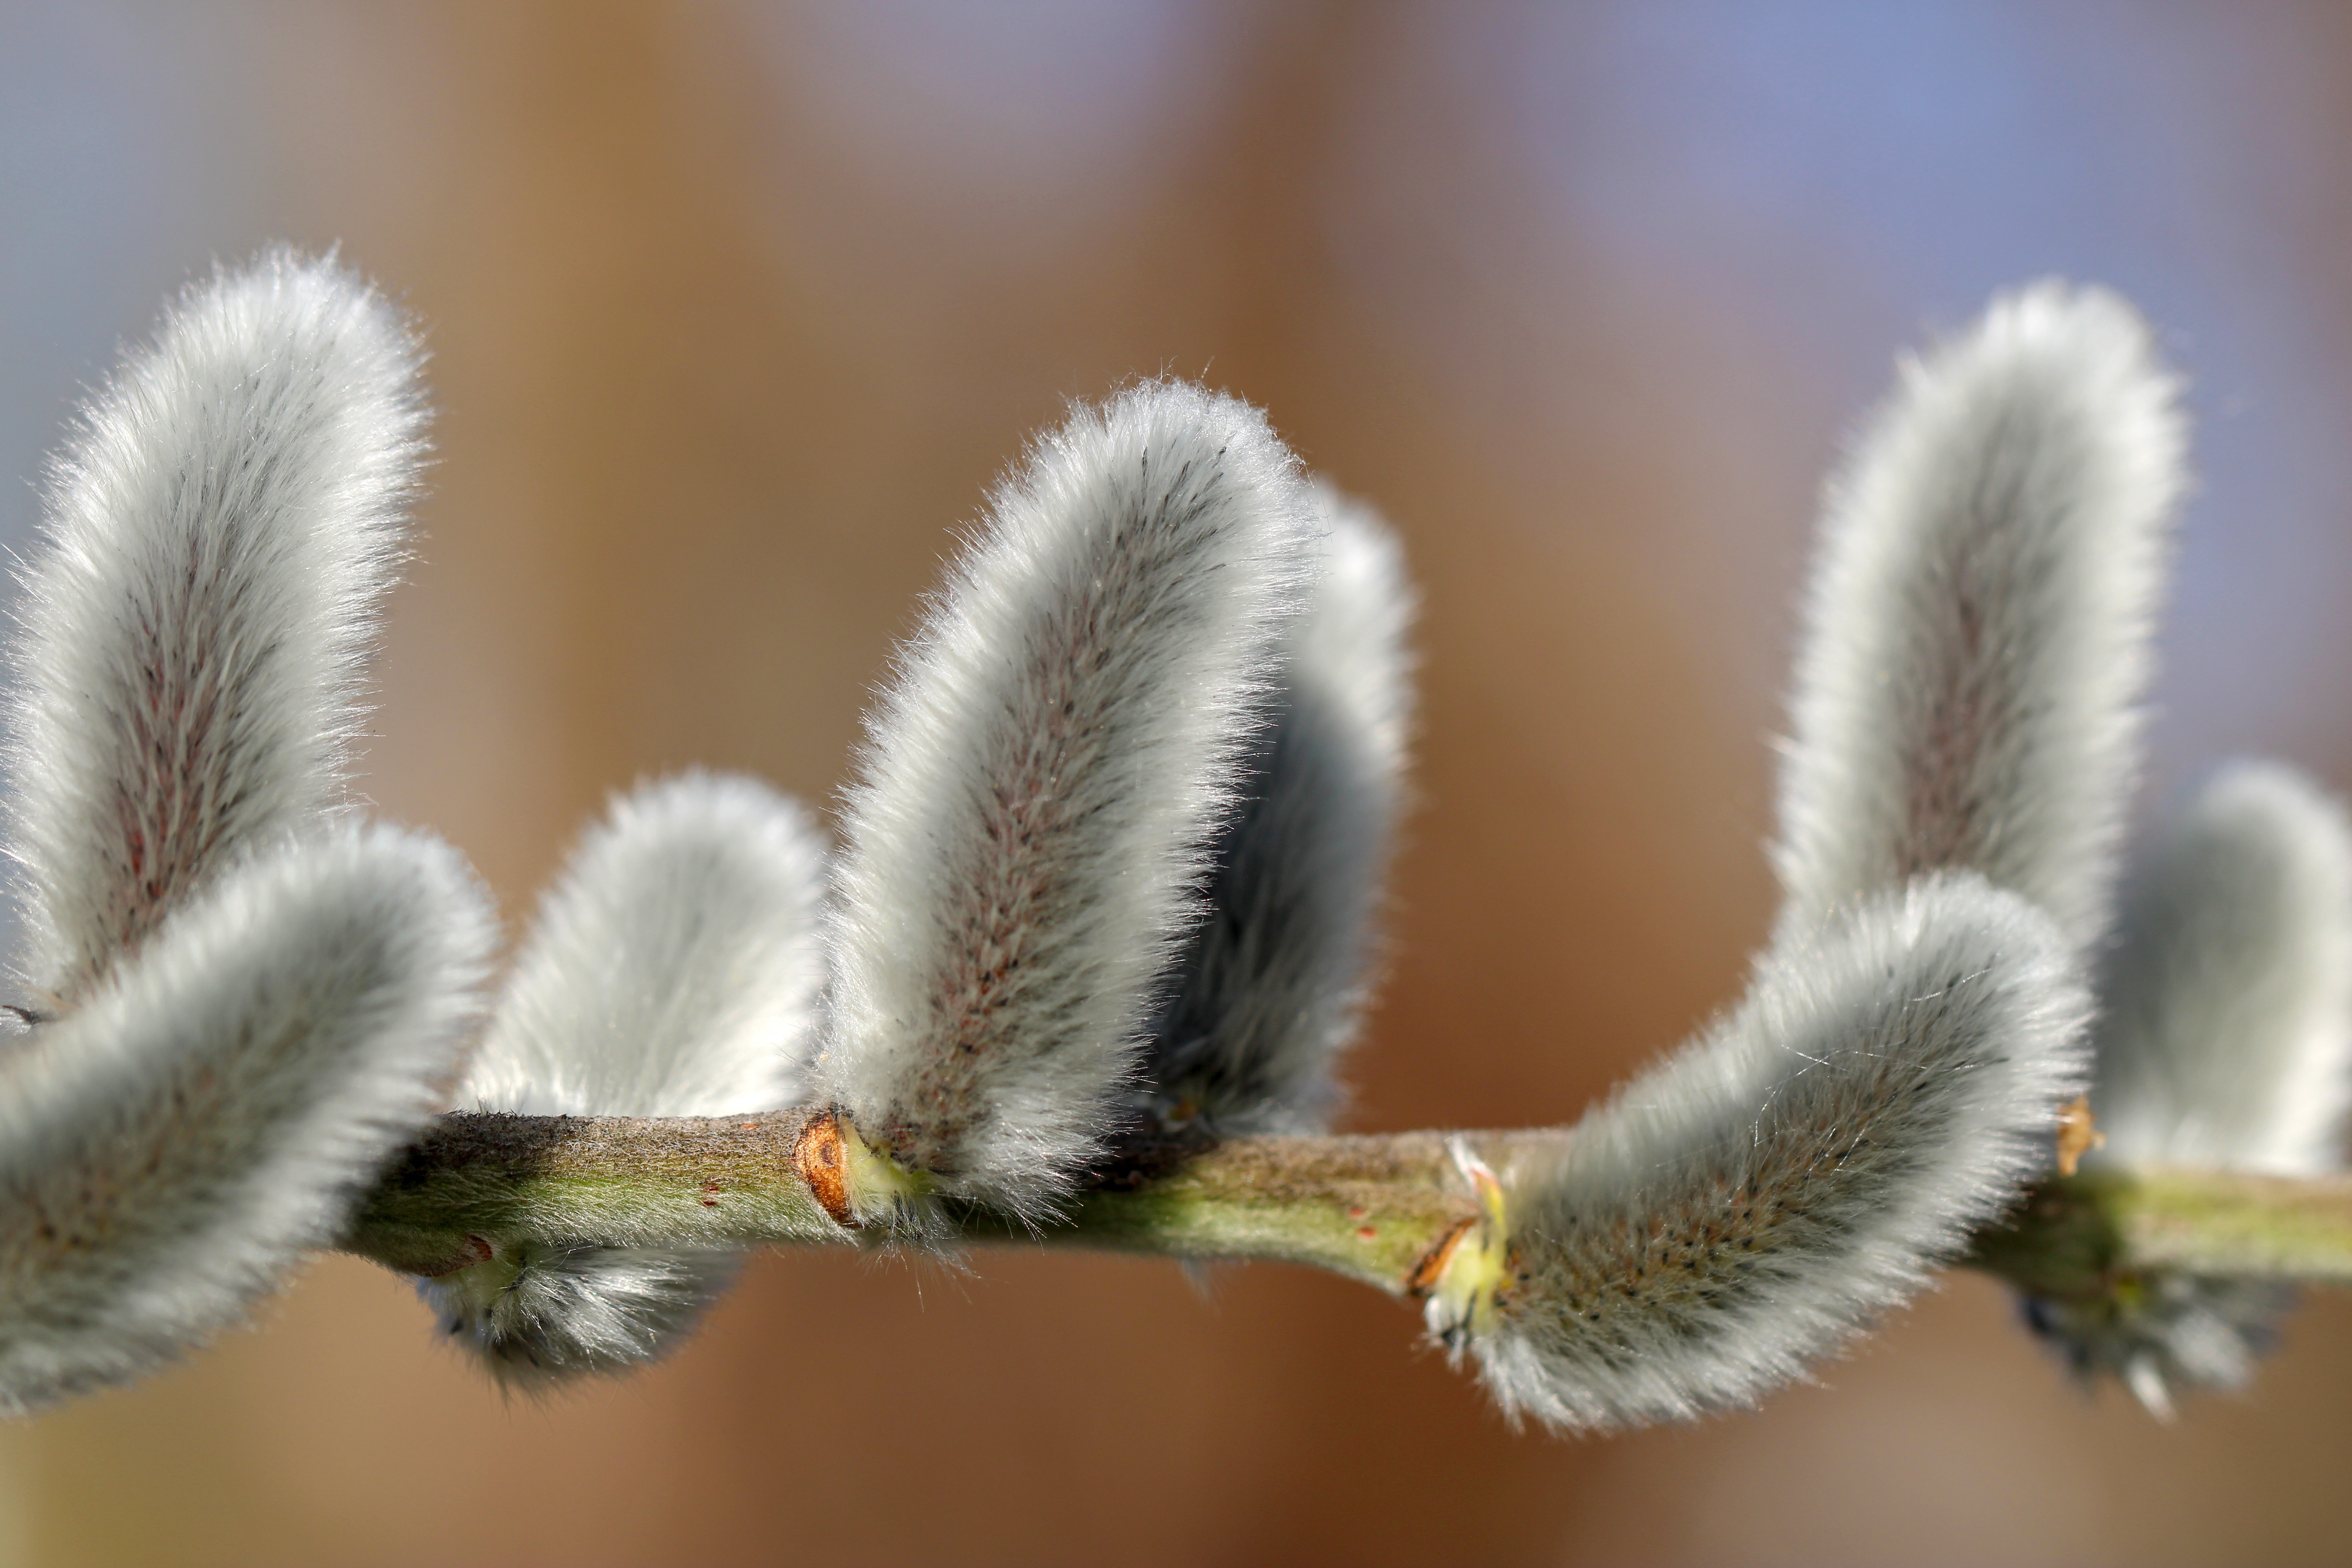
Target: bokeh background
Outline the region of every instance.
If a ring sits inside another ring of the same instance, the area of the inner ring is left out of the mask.
[[[1305,456],[1395,520],[1425,593],[1420,803],[1399,875],[1390,978],[1355,1065],[1357,1128],[1557,1121],[1733,997],[1769,920],[1769,752],[1819,477],[1902,345],[1965,322],[1996,288],[2051,272],[2108,280],[2142,302],[2194,383],[2200,472],[2169,625],[2146,815],[2227,753],[2269,752],[2352,789],[2352,14],[2341,6],[1628,1],[1614,6],[1072,0],[1054,4],[163,5],[11,9],[0,26],[0,539],[26,536],[39,462],[77,398],[184,279],[276,237],[341,247],[430,324],[441,444],[422,558],[393,614],[367,788],[386,816],[438,827],[472,855],[515,920],[607,792],[689,762],[749,769],[827,802],[894,637],[1023,434],[1139,374],[1198,374],[1264,405]],[[2065,1385],[1987,1281],[1958,1275],[1851,1358],[1750,1416],[1588,1442],[1511,1433],[1393,1304],[1340,1281],[1270,1267],[1218,1270],[1202,1288],[1152,1262],[1003,1252],[964,1277],[833,1256],[770,1256],[670,1365],[551,1405],[509,1404],[438,1346],[404,1282],[350,1258],[322,1259],[263,1321],[159,1380],[0,1431],[0,1563],[717,1564],[889,1559],[981,1563],[2295,1563],[2352,1559],[2352,1297],[2314,1299],[2250,1398],[2195,1402],[2174,1429]]]

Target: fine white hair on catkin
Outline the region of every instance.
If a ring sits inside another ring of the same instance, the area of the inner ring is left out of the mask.
[[[457,1071],[477,1016],[478,988],[496,937],[488,901],[459,858],[437,840],[379,828],[336,827],[282,841],[227,868],[168,917],[141,951],[116,965],[71,1016],[35,1026],[0,1054],[0,1407],[17,1412],[135,1375],[208,1339],[282,1279],[305,1250],[333,1244],[353,1202],[393,1152],[426,1125]]]
[[[1412,663],[1406,637],[1414,608],[1399,544],[1374,513],[1320,481],[1310,489],[1321,538],[1320,572],[1285,647],[1267,729],[1253,745],[1236,807],[1217,837],[1204,905],[1156,1024],[1144,1071],[1148,1121],[1161,1132],[1196,1122],[1222,1134],[1319,1131],[1339,1101],[1333,1062],[1355,1031],[1402,789],[1412,704]]]
[[[988,520],[909,644],[869,726],[860,781],[846,798],[833,910],[831,1028],[813,1084],[868,1141],[951,1193],[1034,1218],[1046,1215],[1097,1149],[1136,1068],[1156,984],[1185,933],[1215,829],[1230,805],[1314,547],[1307,502],[1296,461],[1255,408],[1188,384],[1158,381],[1073,413],[993,493]]]
[[[795,1096],[791,1064],[806,1052],[824,976],[819,913],[824,884],[823,847],[795,804],[751,778],[694,773],[642,788],[616,804],[581,846],[542,906],[457,1099],[461,1109],[542,1115],[709,1116],[780,1108]],[[736,1273],[733,1251],[527,1245],[419,1285],[448,1336],[467,1345],[496,1377],[511,1384],[541,1386],[574,1373],[615,1371],[655,1359],[681,1342]]]
[[[2341,807],[2291,768],[2243,762],[2219,772],[2149,851],[2126,889],[2117,942],[2104,965],[2092,1106],[2106,1143],[2090,1161],[2129,1167],[2174,1165],[2308,1176],[2342,1168],[2343,1120],[2352,1090],[2352,830]],[[2143,1281],[2139,1291],[2082,1303],[2028,1300],[2026,1319],[2081,1375],[2115,1374],[2155,1414],[2169,1416],[2171,1391],[2181,1386],[2243,1387],[2294,1298],[2289,1288],[2261,1280],[2168,1275]]]
[[[1507,1409],[1565,1427],[1601,1427],[1745,1406],[1838,1348],[1878,1312],[1908,1297],[2044,1163],[2059,1105],[2081,1086],[2088,1002],[2065,941],[2042,910],[1968,874],[1942,874],[1865,900],[1767,952],[1738,1009],[1589,1114],[1560,1150],[1503,1172],[1513,1261],[1491,1329],[1475,1340],[1486,1384]]]
[[[1784,891],[1783,927],[1802,926],[1850,900],[1933,868],[1970,868],[2043,906],[2081,949],[2103,930],[2126,794],[2136,771],[2141,697],[2176,503],[2182,491],[2185,435],[2175,377],[2160,363],[2148,330],[2125,301],[2105,290],[2045,282],[1997,300],[1972,331],[1902,366],[1900,389],[1867,426],[1829,493],[1784,752],[1776,866]]]
[[[2352,834],[2342,808],[2296,772],[2276,763],[2239,763],[2218,773],[2153,848],[2126,889],[2116,943],[2105,968],[2093,1104],[2110,1159],[2123,1163],[2194,1165],[2302,1176],[2341,1168],[2343,1118],[2352,1093]]]
[[[794,1098],[789,1070],[811,1030],[824,973],[819,931],[824,851],[798,805],[753,778],[695,772],[645,786],[614,803],[606,820],[585,837],[541,908],[457,1097],[460,1108],[538,1115],[708,1116],[778,1108]]]
[[[536,1242],[520,1246],[496,1258],[417,1283],[446,1337],[467,1347],[479,1364],[508,1390],[548,1396],[584,1374],[617,1374],[658,1360],[686,1342],[711,1303],[730,1286],[740,1268],[740,1255],[718,1249],[589,1247],[565,1247]]]
[[[358,677],[401,552],[403,516],[422,453],[425,414],[416,388],[417,350],[399,313],[338,265],[278,249],[191,288],[167,314],[152,346],[132,356],[89,405],[49,474],[42,542],[22,574],[10,768],[16,855],[26,869],[26,984],[58,1002],[74,999],[152,930],[162,911],[237,851],[336,805],[348,743],[359,721]]]

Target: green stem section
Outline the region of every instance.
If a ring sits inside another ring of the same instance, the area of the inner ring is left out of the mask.
[[[2352,1282],[2352,1175],[2294,1178],[2212,1171],[2152,1169],[2132,1172],[2104,1170],[2047,1179],[2033,1190],[2007,1223],[1979,1232],[1966,1263],[1993,1272],[2031,1293],[2059,1300],[2104,1297],[2125,1277],[2157,1272],[2315,1282]]]
[[[1387,1135],[1235,1139],[1200,1152],[1161,1174],[1079,1195],[1068,1227],[1043,1231],[1034,1239],[1048,1244],[1204,1258],[1260,1258],[1318,1266],[1399,1295],[1416,1293],[1415,1274],[1479,1212],[1475,1189],[1455,1165],[1448,1135],[1425,1131]],[[1557,1142],[1559,1132],[1466,1134],[1465,1143],[1491,1163],[1507,1159],[1514,1146]],[[985,1211],[969,1209],[959,1213],[971,1239],[1024,1241],[1030,1234]]]
[[[488,1114],[446,1116],[402,1158],[363,1201],[343,1247],[404,1272],[435,1274],[485,1258],[514,1244],[751,1247],[870,1242],[877,1235],[835,1222],[845,1197],[809,1160],[828,1119],[798,1110],[717,1119],[541,1118]],[[1321,1267],[1402,1297],[1424,1294],[1481,1209],[1447,1134],[1414,1132],[1390,1135],[1237,1139],[1195,1152],[1138,1161],[1074,1199],[1067,1223],[1034,1232],[976,1205],[938,1205],[950,1241],[1104,1248],[1192,1258],[1266,1258]],[[1967,1261],[2039,1295],[2067,1299],[2105,1292],[2125,1275],[2158,1270],[2352,1282],[2352,1176],[2301,1180],[2208,1172],[2088,1173],[2041,1184],[2008,1220],[1979,1234]],[[1564,1131],[1461,1134],[1465,1152],[1506,1173],[1524,1154],[1561,1142]]]
[[[365,1199],[342,1246],[400,1271],[432,1275],[480,1260],[509,1243],[742,1247],[848,1240],[795,1167],[794,1148],[813,1116],[797,1110],[715,1119],[638,1119],[463,1114],[446,1116],[394,1164]]]

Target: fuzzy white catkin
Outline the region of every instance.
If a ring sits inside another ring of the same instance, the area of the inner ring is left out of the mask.
[[[1744,1406],[1840,1347],[1880,1310],[1907,1297],[2045,1163],[2057,1107],[2082,1085],[2087,1000],[2064,941],[2042,910],[1969,875],[1955,873],[1869,899],[1765,955],[1738,1009],[1585,1117],[1562,1152],[1503,1173],[1516,1273],[1506,1282],[1494,1330],[1475,1342],[1486,1383],[1507,1409],[1565,1427],[1603,1427]]]
[[[2239,763],[2219,773],[2151,848],[2126,891],[2117,941],[2104,967],[2093,1108],[2107,1144],[2089,1161],[2123,1166],[2189,1166],[2307,1176],[2342,1168],[2344,1116],[2352,1090],[2352,831],[2342,807],[2294,771],[2275,763]],[[2139,1293],[2095,1303],[2027,1302],[2027,1319],[2081,1374],[2115,1373],[2157,1415],[2168,1415],[2174,1388],[2244,1386],[2293,1298],[2287,1288],[2263,1281],[2165,1275],[2144,1282]]]
[[[824,847],[796,804],[751,777],[693,772],[644,786],[614,803],[605,820],[583,838],[543,902],[458,1095],[460,1107],[539,1115],[703,1116],[777,1108],[794,1098],[790,1068],[812,1026],[824,969],[817,937],[824,878]]]
[[[1154,985],[1183,934],[1219,819],[1234,799],[1247,742],[1275,678],[1280,638],[1312,560],[1309,507],[1296,462],[1255,409],[1187,384],[1153,382],[1072,414],[994,493],[988,519],[909,646],[869,728],[860,782],[847,798],[834,902],[832,1030],[812,1074],[817,1095],[844,1110],[863,1136],[957,1195],[979,1198],[1033,1219],[1047,1215],[1099,1145],[1139,1058]]]
[[[42,542],[22,574],[10,769],[15,852],[25,869],[25,984],[55,1001],[71,1001],[152,930],[163,910],[243,847],[314,818],[339,800],[347,744],[360,719],[356,682],[401,551],[402,520],[422,451],[425,414],[416,391],[417,350],[398,313],[335,263],[277,250],[191,288],[166,317],[153,346],[131,357],[89,406],[50,473]]]
[[[2352,833],[2342,807],[2294,771],[2274,763],[2240,763],[2219,772],[2154,847],[2127,890],[2116,943],[2105,968],[2094,1109],[2107,1141],[2105,1158],[2123,1163],[2197,1165],[2297,1176],[2341,1168],[2343,1118],[2352,1092]]]
[[[447,847],[421,836],[345,826],[285,842],[226,870],[170,916],[139,953],[114,967],[71,1016],[36,1026],[0,1054],[0,1409],[22,1411],[145,1372],[234,1322],[309,1250],[334,1242],[352,1200],[437,1108],[477,1018],[477,987],[494,943],[494,920],[473,877]]]
[[[2175,506],[2183,488],[2184,430],[2175,379],[2159,362],[2147,328],[2125,301],[2106,291],[2045,282],[1997,300],[1972,331],[1902,367],[1900,390],[1867,426],[1830,492],[1797,674],[1780,790],[1781,837],[1776,853],[1786,930],[1925,870],[1970,868],[2043,906],[2080,948],[2095,942],[2105,922],[2126,796],[2136,769],[2141,697]]]
[[[1412,708],[1412,663],[1406,639],[1414,607],[1399,543],[1372,511],[1319,481],[1310,488],[1321,544],[1316,582],[1286,641],[1267,729],[1253,746],[1234,813],[1219,833],[1205,902],[1156,1025],[1143,1075],[1148,1123],[1163,1132],[1194,1121],[1225,1135],[1319,1131],[1340,1099],[1332,1068],[1356,1027],[1401,799]]]
[[[547,897],[457,1098],[462,1109],[546,1115],[709,1116],[778,1108],[794,1098],[790,1064],[806,1051],[824,974],[819,924],[824,877],[822,846],[799,807],[753,779],[696,773],[647,786],[614,805],[607,820],[586,837]],[[739,1257],[730,1250],[531,1245],[419,1284],[446,1335],[466,1345],[494,1375],[509,1384],[540,1387],[577,1373],[616,1371],[656,1358],[682,1341],[735,1275]]]
[[[1683,1416],[1753,1402],[1907,1294],[2049,1161],[2060,1102],[2083,1082],[2087,1003],[2074,962],[2103,929],[2125,797],[2137,766],[2137,712],[2185,445],[2175,385],[2138,318],[2114,295],[2048,282],[1996,300],[1974,329],[1912,363],[1831,487],[1794,684],[1774,862],[1785,894],[1775,938],[1739,1010],[1588,1118],[1559,1159],[1506,1178],[1521,1274],[1504,1288],[1496,1330],[1478,1345],[1488,1382],[1507,1407],[1574,1427]]]

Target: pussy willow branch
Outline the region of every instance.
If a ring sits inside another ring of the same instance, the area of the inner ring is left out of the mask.
[[[432,1275],[514,1243],[699,1246],[856,1244],[865,1237],[834,1222],[794,1160],[812,1115],[797,1110],[711,1120],[449,1115],[407,1152],[362,1204],[343,1247],[402,1271]],[[1425,1288],[1444,1247],[1476,1216],[1476,1203],[1443,1133],[1240,1139],[1155,1163],[1073,1200],[1068,1224],[1031,1231],[985,1209],[950,1206],[957,1240],[1121,1250],[1195,1258],[1265,1258],[1318,1266],[1403,1297]],[[2352,1282],[2352,1177],[2295,1179],[2168,1170],[2051,1177],[2003,1223],[1979,1233],[1966,1261],[2043,1297],[2100,1295],[2134,1272],[2162,1271]],[[1493,1167],[1570,1135],[1558,1130],[1464,1134],[1467,1148]]]

